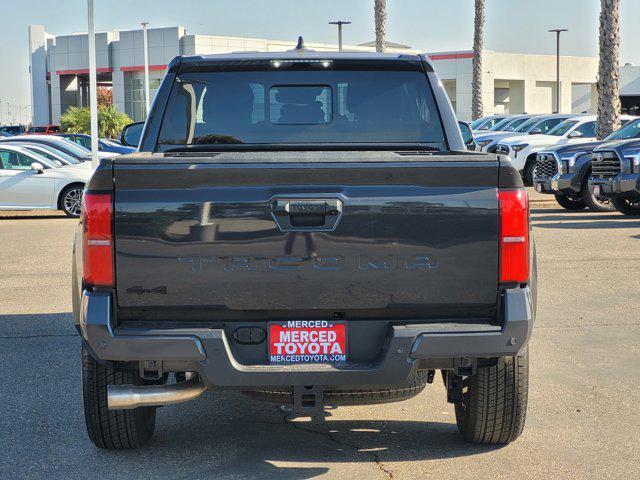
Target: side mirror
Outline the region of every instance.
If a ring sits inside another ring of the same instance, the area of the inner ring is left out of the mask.
[[[121,133],[120,137],[120,141],[123,145],[137,148],[139,145],[144,125],[144,122],[137,122],[128,125],[124,127]]]
[[[485,125],[485,126],[480,127],[478,130],[484,131],[489,130],[489,127]]]
[[[32,162],[30,166],[31,170],[36,172],[38,174],[42,174],[44,170],[44,166],[41,163],[37,162]]]
[[[469,147],[473,146],[474,142],[472,130],[469,124],[465,122],[458,121],[459,126],[465,146],[469,149]]]
[[[579,138],[583,137],[583,133],[579,131],[572,131],[568,136],[568,138],[572,139],[575,138]]]
[[[534,135],[541,134],[543,133],[541,129],[539,128],[533,128],[529,133],[530,135]]]

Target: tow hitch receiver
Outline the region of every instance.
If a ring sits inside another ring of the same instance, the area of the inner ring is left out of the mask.
[[[306,385],[304,386],[298,385],[293,386],[293,408],[292,417],[310,417],[315,421],[324,420],[324,400],[323,391],[324,389],[322,385]]]

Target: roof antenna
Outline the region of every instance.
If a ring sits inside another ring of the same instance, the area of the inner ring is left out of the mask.
[[[295,50],[305,50],[306,48],[304,44],[304,41],[302,36],[299,36],[298,39],[297,46],[296,44]]]

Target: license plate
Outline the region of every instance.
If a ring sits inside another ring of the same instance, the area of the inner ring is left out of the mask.
[[[598,185],[594,185],[593,190],[594,197],[595,196],[599,196],[601,193],[601,187]]]
[[[535,186],[535,190],[538,192],[542,192],[542,185],[540,184],[536,184]]]
[[[273,364],[314,363],[344,363],[347,359],[347,327],[346,322],[341,322],[322,320],[294,320],[292,321],[270,322],[268,328],[268,348],[269,362]]]

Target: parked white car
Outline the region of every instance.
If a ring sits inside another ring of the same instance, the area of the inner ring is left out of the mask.
[[[1,139],[0,140],[0,145],[3,145],[7,143],[25,143],[23,142],[45,144],[50,145],[62,150],[73,156],[78,160],[91,161],[91,152],[82,146],[64,138],[53,135],[20,135]],[[120,155],[119,154],[107,152],[98,152],[98,158],[108,158]]]
[[[475,143],[482,152],[491,153],[496,153],[498,145],[501,141],[519,136],[538,135],[547,133],[563,121],[573,116],[572,115],[553,114],[549,115],[534,115],[529,118],[512,130],[484,132],[474,136]]]
[[[507,118],[507,115],[501,114],[495,115],[490,115],[482,117],[470,123],[471,128],[474,133],[488,130],[506,118]]]
[[[24,142],[26,143],[11,143],[12,146],[22,147],[29,151],[39,154],[49,160],[54,160],[58,161],[63,165],[70,165],[86,169],[93,169],[91,161],[80,161],[65,152],[47,144],[31,143]]]
[[[0,143],[0,210],[23,210],[40,209],[63,210],[68,216],[77,217],[81,214],[81,203],[84,186],[93,173],[93,169],[72,165],[64,165],[58,161],[49,159],[23,147]]]
[[[535,166],[537,153],[552,146],[596,141],[596,116],[592,115],[573,117],[560,123],[546,134],[514,137],[501,140],[498,144],[496,153],[506,155],[512,163],[520,172],[526,184],[531,185],[533,181],[533,167]],[[629,121],[632,117],[624,114],[620,119]]]

